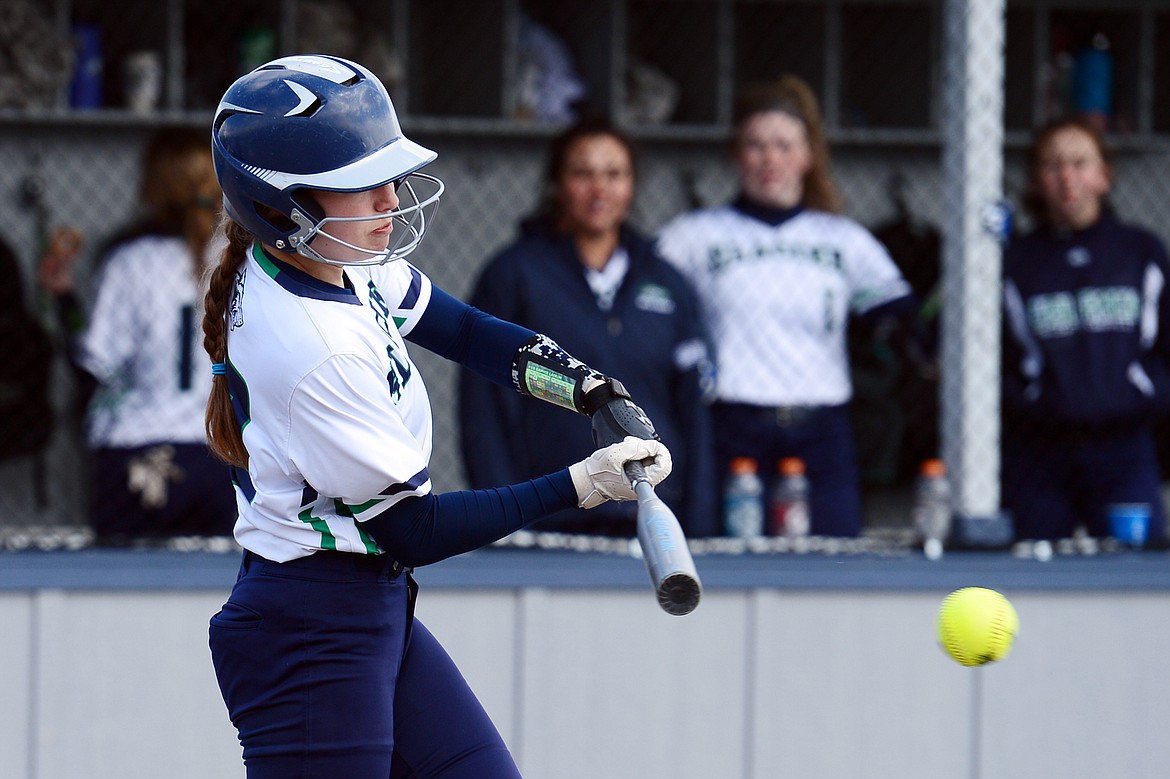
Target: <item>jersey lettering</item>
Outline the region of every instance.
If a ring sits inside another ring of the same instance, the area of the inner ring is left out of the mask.
[[[412,373],[408,360],[399,359],[396,353],[395,341],[390,329],[390,309],[374,283],[371,279],[368,283],[369,300],[377,322],[383,331],[390,339],[386,347],[387,355],[390,362],[390,368],[386,376],[391,395],[396,401],[400,400],[403,387],[410,380]]]
[[[833,247],[780,243],[758,243],[747,247],[737,244],[715,244],[708,248],[708,263],[711,273],[718,273],[731,265],[741,263],[774,260],[789,260],[809,262],[816,265],[840,271],[843,263],[842,255],[839,249]]]
[[[395,348],[393,342],[387,345],[387,354],[392,366],[387,373],[387,380],[392,396],[396,401],[401,399],[401,390],[410,379],[412,374],[408,365],[399,360],[394,352]]]
[[[1125,287],[1095,288],[1091,287],[1079,290],[1075,293],[1061,292],[1034,296],[1027,303],[1029,325],[1038,338],[1052,338],[1068,336],[1082,330],[1086,332],[1124,331],[1133,328],[1140,315],[1141,304],[1137,290]]]
[[[676,304],[670,291],[667,287],[656,284],[644,284],[637,292],[633,305],[640,310],[665,315],[673,314],[676,308]]]
[[[1039,295],[1029,300],[1027,304],[1029,324],[1038,337],[1043,338],[1066,336],[1075,332],[1079,325],[1074,297],[1066,292]]]
[[[1078,302],[1082,320],[1086,329],[1097,332],[1111,330],[1127,331],[1133,328],[1140,315],[1141,304],[1137,290],[1126,287],[1115,287],[1111,288],[1088,288],[1078,292]]]

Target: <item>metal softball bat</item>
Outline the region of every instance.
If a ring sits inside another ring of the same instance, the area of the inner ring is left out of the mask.
[[[646,477],[643,464],[637,460],[624,464],[624,472],[631,482],[638,500],[636,523],[638,539],[650,579],[660,607],[669,614],[677,616],[688,615],[697,607],[702,593],[701,584],[681,526],[671,509],[656,495],[653,486]]]

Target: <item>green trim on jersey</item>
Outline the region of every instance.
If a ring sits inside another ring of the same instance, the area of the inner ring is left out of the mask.
[[[380,554],[382,550],[378,546],[376,542],[368,535],[355,515],[355,510],[362,511],[381,503],[383,499],[374,499],[358,506],[351,506],[334,497],[334,507],[337,514],[354,520],[356,530],[368,554]]]
[[[281,272],[279,268],[271,261],[263,250],[259,243],[253,243],[252,248],[252,254],[253,258],[270,278],[276,279]]]
[[[356,518],[356,514],[361,514],[380,503],[383,502],[384,498],[374,498],[361,504],[350,505],[335,499],[335,505],[339,514],[342,514],[347,516]]]
[[[312,506],[307,507],[298,514],[298,519],[308,524],[316,530],[321,533],[322,538],[320,544],[320,548],[326,550],[337,550],[336,538],[332,533],[326,520],[312,516]]]
[[[229,357],[226,361],[228,370],[228,386],[229,396],[233,405],[233,409],[243,415],[243,419],[236,419],[242,437],[244,432],[252,421],[251,414],[250,392],[247,382]],[[236,385],[242,389],[242,398],[235,390]]]
[[[380,554],[382,550],[378,546],[371,536],[368,535],[360,523],[355,525],[359,535],[369,554]]]

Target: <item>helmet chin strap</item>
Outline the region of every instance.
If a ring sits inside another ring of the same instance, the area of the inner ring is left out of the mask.
[[[289,238],[292,248],[299,254],[315,261],[337,266],[352,266],[379,265],[403,258],[415,250],[420,244],[428,226],[427,207],[433,213],[445,187],[440,179],[426,174],[412,173],[404,180],[400,188],[406,189],[415,205],[385,213],[355,217],[326,217],[315,223],[311,223],[298,212],[293,215],[293,219],[302,229]],[[376,251],[355,245],[339,238],[323,229],[329,223],[380,221],[388,218],[396,228],[392,235],[400,235],[397,241],[382,251]],[[340,260],[325,256],[310,244],[317,236],[324,236],[339,245],[368,258],[356,260]],[[413,176],[422,179],[435,186],[435,191],[421,202],[410,180]],[[405,235],[398,234],[398,230],[406,230]]]

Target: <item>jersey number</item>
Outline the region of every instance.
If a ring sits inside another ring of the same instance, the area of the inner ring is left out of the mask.
[[[386,376],[391,394],[396,401],[401,399],[401,391],[403,386],[408,382],[411,377],[411,371],[408,364],[405,364],[396,357],[393,344],[388,344],[386,348],[391,367]]]
[[[403,386],[409,381],[411,374],[409,363],[405,363],[397,358],[393,341],[387,344],[386,349],[391,366],[386,375],[391,395],[395,401],[400,400]],[[378,289],[371,279],[368,284],[370,304],[376,320],[384,333],[391,338],[390,311]]]

